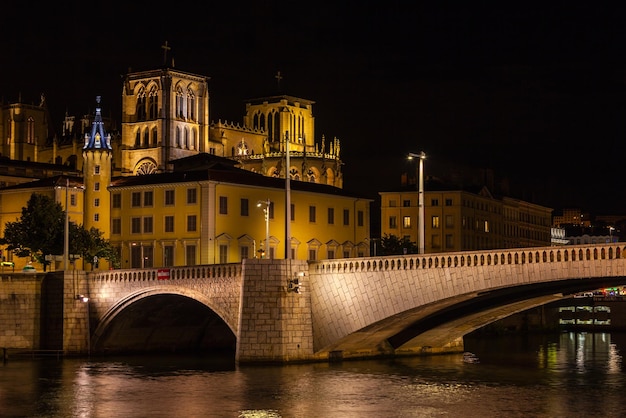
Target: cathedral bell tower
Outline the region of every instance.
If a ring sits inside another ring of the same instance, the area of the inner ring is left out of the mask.
[[[111,180],[112,151],[110,134],[105,133],[101,112],[101,96],[96,97],[96,112],[90,133],[85,133],[85,139],[82,153],[83,159],[84,197],[84,226],[88,231],[92,226],[102,232],[105,239],[110,239],[110,222],[109,218],[110,208],[110,194],[108,190]]]

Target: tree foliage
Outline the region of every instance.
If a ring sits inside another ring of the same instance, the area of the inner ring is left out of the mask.
[[[45,271],[50,262],[44,259],[46,255],[59,255],[64,253],[65,231],[65,212],[61,205],[48,196],[33,193],[22,211],[20,218],[14,222],[7,222],[4,232],[4,237],[0,239],[0,244],[7,245],[7,251],[13,251],[17,257],[29,257],[42,264]],[[91,228],[87,230],[81,225],[69,222],[69,246],[70,254],[80,254],[86,263],[94,264],[94,257],[106,259],[113,267],[119,267],[119,255],[109,242],[97,228]]]
[[[7,244],[7,250],[12,251],[19,257],[30,257],[43,265],[45,271],[50,262],[45,260],[45,254],[59,254],[63,253],[64,225],[65,213],[61,205],[49,197],[44,195],[33,193],[28,201],[27,206],[23,207],[20,218],[14,222],[7,222],[4,233],[4,237],[0,240],[0,244]]]
[[[416,243],[411,241],[408,237],[404,237],[401,239],[395,235],[391,234],[384,234],[380,241],[380,255],[394,255],[413,254],[417,254],[419,249]]]
[[[120,268],[119,254],[109,241],[103,238],[103,233],[96,228],[93,227],[88,230],[81,226],[77,227],[70,240],[70,252],[73,254],[80,254],[83,258],[84,262],[92,265],[92,269],[97,266],[99,259],[105,259],[115,268]]]

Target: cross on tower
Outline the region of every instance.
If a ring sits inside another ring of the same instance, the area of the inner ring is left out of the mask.
[[[277,80],[277,84],[279,91],[280,89],[280,81],[281,81],[283,77],[281,76],[281,72],[279,71],[277,71],[277,75],[276,73],[275,77]]]
[[[164,50],[164,66],[167,66],[167,52],[172,49],[168,45],[168,41],[165,41],[165,44],[160,47]]]

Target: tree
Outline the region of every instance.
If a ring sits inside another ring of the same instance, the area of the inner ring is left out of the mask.
[[[80,254],[83,258],[84,262],[92,265],[92,270],[97,267],[100,259],[106,259],[113,268],[120,268],[120,263],[118,251],[111,245],[109,241],[103,238],[103,233],[98,229],[93,227],[87,230],[81,225],[75,228],[71,233],[70,248],[70,252],[74,254]]]
[[[393,255],[414,254],[418,254],[418,247],[416,243],[411,241],[408,237],[403,237],[402,239],[392,234],[384,234],[380,242],[380,255]]]
[[[22,212],[18,221],[6,223],[4,237],[0,239],[0,244],[7,245],[7,250],[12,251],[19,257],[29,257],[42,264],[45,271],[50,262],[44,259],[46,254],[59,254],[63,253],[64,225],[65,213],[61,205],[48,196],[33,193],[28,201],[27,206],[22,208]]]
[[[41,263],[45,272],[50,261],[45,260],[45,255],[58,255],[64,253],[65,227],[65,212],[61,205],[48,196],[34,193],[30,198],[26,207],[22,208],[21,217],[15,222],[7,222],[4,233],[4,237],[0,239],[0,244],[7,245],[7,250],[12,251],[19,257],[30,257]],[[88,232],[83,226],[70,222],[69,240],[70,254],[81,254],[86,262],[95,265],[95,260],[102,258],[107,260],[113,267],[119,267],[119,254],[108,240],[104,239],[101,231],[92,227]]]

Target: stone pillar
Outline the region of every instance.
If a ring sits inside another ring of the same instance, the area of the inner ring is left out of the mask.
[[[90,350],[90,332],[89,330],[91,322],[89,318],[91,301],[79,298],[79,296],[90,297],[86,272],[82,270],[67,270],[63,272],[64,283],[63,316],[63,350],[66,354],[73,355],[82,355],[89,354]]]
[[[284,362],[305,361],[313,359],[313,338],[311,308],[311,294],[308,285],[308,263],[302,260],[245,259],[242,266],[242,275],[241,312],[237,342],[236,361],[240,363],[267,362]],[[299,282],[299,293],[289,289],[289,281],[297,278]]]

